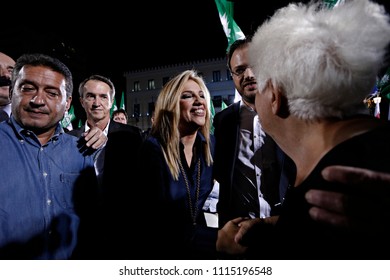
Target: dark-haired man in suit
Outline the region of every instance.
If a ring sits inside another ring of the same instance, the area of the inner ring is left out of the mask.
[[[100,228],[103,240],[101,240],[102,248],[98,248],[98,254],[90,257],[96,258],[109,259],[129,259],[131,251],[126,242],[130,242],[131,238],[131,231],[127,231],[128,227],[123,220],[131,220],[129,215],[131,212],[129,208],[133,203],[129,203],[132,196],[130,192],[135,186],[130,185],[134,177],[133,173],[136,167],[139,148],[143,140],[142,135],[142,131],[137,127],[112,121],[110,117],[110,112],[115,96],[115,86],[109,78],[99,75],[92,75],[80,83],[79,88],[80,102],[86,113],[87,119],[84,125],[77,129],[67,132],[80,138],[80,148],[83,149],[82,145],[84,144],[83,137],[91,128],[98,127],[100,132],[105,134],[108,139],[104,147],[98,156],[95,167],[98,177],[101,189],[102,198],[101,205],[102,222]]]
[[[284,169],[286,157],[271,137],[265,134],[260,125],[255,108],[255,97],[258,89],[255,77],[248,60],[247,53],[250,38],[236,40],[230,47],[227,55],[228,65],[232,75],[235,87],[242,99],[232,104],[215,115],[213,122],[215,128],[214,133],[216,141],[214,163],[214,177],[220,183],[219,198],[217,208],[220,230],[229,221],[238,217],[261,218],[277,215],[288,185],[288,177]]]

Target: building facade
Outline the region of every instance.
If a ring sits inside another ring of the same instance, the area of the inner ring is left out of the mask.
[[[203,78],[210,92],[214,106],[215,112],[221,111],[222,101],[227,105],[231,104],[234,100],[235,96],[235,89],[230,72],[227,66],[226,58],[213,59],[180,64],[170,65],[138,70],[127,72],[124,74],[126,82],[125,107],[129,117],[129,124],[139,127],[144,131],[148,131],[151,126],[151,119],[154,109],[154,105],[158,95],[164,84],[172,77],[182,71],[190,69],[195,69]]]

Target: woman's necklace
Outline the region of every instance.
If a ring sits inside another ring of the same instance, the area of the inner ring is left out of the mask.
[[[201,172],[200,167],[200,159],[199,157],[197,164],[198,171],[197,175],[196,190],[196,194],[194,206],[192,203],[191,193],[187,175],[184,169],[180,159],[179,160],[179,164],[181,172],[182,172],[186,187],[190,212],[194,227],[196,224],[196,220],[198,209],[197,203],[198,203],[200,188],[200,176]]]

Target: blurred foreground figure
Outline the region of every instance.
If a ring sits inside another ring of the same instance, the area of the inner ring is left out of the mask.
[[[225,229],[234,240],[230,243],[221,237],[217,243],[217,249],[234,253],[243,249],[251,251],[254,258],[260,258],[268,251],[272,258],[337,259],[374,259],[383,258],[378,249],[390,250],[387,240],[389,233],[385,225],[390,217],[379,208],[366,207],[374,200],[381,201],[381,193],[367,193],[366,200],[360,201],[360,207],[350,207],[367,221],[359,227],[350,224],[338,226],[314,220],[310,214],[311,205],[305,200],[305,194],[312,189],[338,192],[352,198],[355,192],[340,182],[325,181],[321,174],[322,170],[329,165],[343,165],[364,168],[382,172],[390,172],[390,134],[389,123],[368,115],[362,101],[372,90],[385,59],[386,49],[390,41],[390,18],[382,6],[367,0],[346,1],[332,9],[322,7],[321,3],[291,4],[284,8],[277,10],[273,17],[260,26],[254,36],[249,49],[249,56],[257,80],[259,91],[256,97],[256,107],[262,127],[294,162],[296,166],[296,183],[287,191],[279,219],[271,221],[264,219],[242,221],[238,219],[231,221]],[[267,244],[255,243],[257,233],[275,241]],[[377,219],[377,215],[382,215],[382,219]]]

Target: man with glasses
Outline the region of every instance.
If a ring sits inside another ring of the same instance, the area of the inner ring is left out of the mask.
[[[255,108],[255,97],[258,89],[254,74],[249,64],[247,53],[250,38],[236,40],[231,46],[227,55],[227,63],[232,75],[235,87],[241,97],[240,101],[234,103],[227,108],[217,113],[214,118],[214,133],[216,140],[216,146],[214,162],[214,169],[215,179],[220,183],[219,198],[217,207],[220,229],[230,220],[238,217],[263,218],[278,214],[278,207],[281,203],[288,184],[287,176],[283,172],[284,154],[270,137],[263,132]]]

